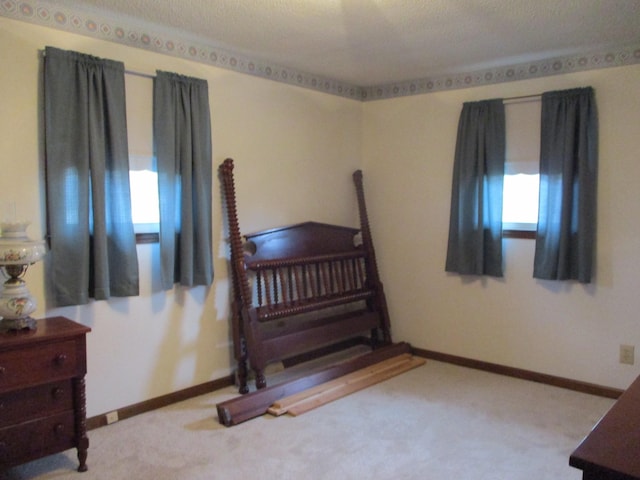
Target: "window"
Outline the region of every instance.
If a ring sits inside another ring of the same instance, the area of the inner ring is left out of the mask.
[[[538,216],[539,173],[525,173],[516,171],[509,173],[505,172],[503,192],[503,228],[509,230],[514,230],[535,231],[537,226]]]
[[[135,233],[155,233],[159,231],[159,205],[158,194],[157,173],[153,167],[153,159],[148,157],[142,157],[130,155],[130,169],[129,174],[130,178],[132,217]]]
[[[159,211],[157,177],[157,173],[153,156],[153,122],[152,118],[153,106],[153,78],[140,75],[126,73],[125,79],[127,118],[131,198],[132,208],[132,218],[138,243],[157,242],[159,229]]]
[[[503,195],[503,232],[505,237],[535,238],[538,216],[539,164],[540,140],[540,126],[541,104],[539,99],[526,99],[522,100],[505,101],[506,139],[506,158]]]

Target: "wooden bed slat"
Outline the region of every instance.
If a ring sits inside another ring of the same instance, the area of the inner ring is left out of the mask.
[[[362,390],[366,388],[406,372],[412,369],[425,364],[427,360],[412,357],[405,361],[401,362],[390,367],[379,370],[374,369],[374,372],[360,378],[352,382],[348,382],[302,401],[288,408],[287,413],[293,416],[297,416],[358,391]]]
[[[410,361],[412,356],[409,352],[401,355],[391,358],[343,376],[331,381],[323,383],[315,387],[303,391],[294,395],[289,396],[277,401],[268,409],[268,413],[278,416],[288,412],[292,407],[327,394],[332,391],[348,385],[354,384],[364,379],[406,363]]]

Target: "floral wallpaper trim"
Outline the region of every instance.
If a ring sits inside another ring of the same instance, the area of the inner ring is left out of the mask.
[[[35,0],[0,0],[0,15],[14,19],[139,48],[216,66],[222,68],[340,96],[360,100],[362,96],[362,88],[346,83],[249,58],[245,56],[190,38],[186,35],[181,36],[174,31],[157,29],[140,24],[130,23],[122,19],[108,18],[92,13],[70,9]]]
[[[97,14],[71,10],[36,0],[0,0],[0,15],[10,18],[169,55],[180,57],[234,71],[356,100],[369,101],[428,93],[568,73],[579,71],[640,63],[640,44],[595,53],[574,55],[493,68],[474,72],[452,74],[368,87],[358,86],[332,79],[252,59],[242,55],[168,31],[156,31],[143,25],[129,23],[125,20],[103,17]]]
[[[541,77],[611,67],[615,67],[640,63],[640,44],[624,47],[620,47],[596,53],[581,54],[559,57],[524,63],[498,67],[471,72],[445,75],[363,88],[363,101],[368,101],[429,93],[438,91],[458,89]]]

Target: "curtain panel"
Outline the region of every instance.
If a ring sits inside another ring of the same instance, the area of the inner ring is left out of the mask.
[[[135,239],[131,216],[124,77],[124,65],[120,62],[95,57],[75,52],[46,47],[44,65],[44,106],[47,215],[50,243],[49,268],[49,283],[56,306],[86,304],[90,298],[101,300],[114,296],[138,296],[138,266]]]
[[[464,103],[459,120],[453,172],[450,221],[446,264],[445,271],[468,275],[487,275],[501,277],[503,273],[502,258],[502,216],[503,184],[505,157],[505,111],[502,99]]]
[[[577,280],[582,283],[590,283],[592,275],[596,236],[596,188],[598,153],[598,121],[594,90],[590,87],[560,91],[549,92],[542,94],[539,215],[534,264],[534,278],[558,280]]]
[[[153,118],[155,155],[157,160],[160,221],[161,282],[164,289],[171,289],[176,282],[183,286],[210,285],[213,280],[212,239],[212,164],[211,131],[207,81],[167,72],[158,71],[154,83],[154,107]]]

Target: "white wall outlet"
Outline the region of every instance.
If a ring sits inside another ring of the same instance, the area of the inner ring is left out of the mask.
[[[620,363],[623,364],[634,365],[634,353],[635,347],[632,345],[620,345]]]
[[[106,420],[107,424],[111,424],[116,422],[119,420],[118,413],[117,411],[113,411],[106,414]]]

